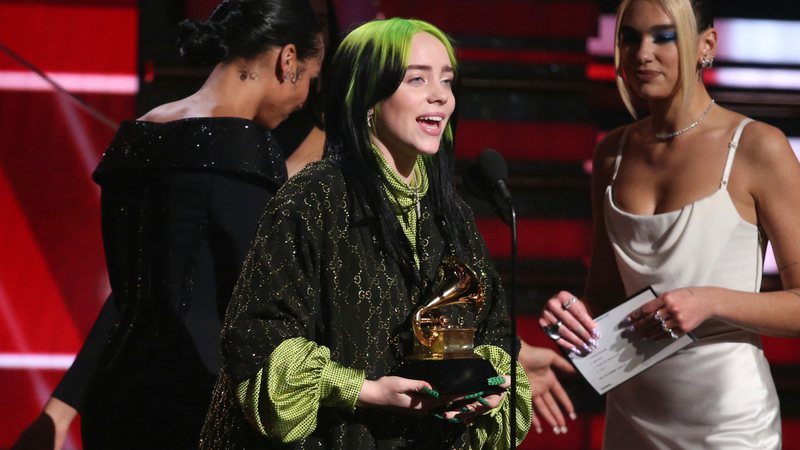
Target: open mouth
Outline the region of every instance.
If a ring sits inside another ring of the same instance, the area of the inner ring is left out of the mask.
[[[429,134],[438,135],[444,123],[444,117],[440,115],[424,115],[422,116],[418,116],[416,120],[423,130]]]

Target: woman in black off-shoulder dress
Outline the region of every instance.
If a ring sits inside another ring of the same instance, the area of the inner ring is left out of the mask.
[[[319,76],[324,49],[320,25],[308,2],[295,0],[224,0],[206,21],[187,21],[181,24],[181,52],[190,59],[215,66],[202,88],[187,98],[155,108],[136,121],[123,122],[92,177],[102,187],[101,206],[104,245],[112,293],[74,364],[43,410],[55,425],[54,448],[61,448],[70,422],[80,411],[85,449],[196,449],[219,364],[219,331],[232,289],[266,203],[288,177],[284,155],[271,131],[305,103],[314,79]],[[25,433],[17,445],[25,448]]]
[[[240,1],[223,3],[207,22],[188,24],[183,53],[191,53],[191,44],[219,39],[229,52],[197,93],[186,99],[154,109],[139,120],[123,124],[93,175],[102,188],[101,206],[104,241],[113,298],[119,314],[87,394],[82,413],[84,442],[87,448],[195,448],[218,368],[219,330],[227,302],[264,206],[287,177],[283,155],[270,131],[305,103],[312,80],[318,76],[324,51],[316,19],[308,5],[293,1]],[[267,37],[263,31],[267,23],[278,23]]]

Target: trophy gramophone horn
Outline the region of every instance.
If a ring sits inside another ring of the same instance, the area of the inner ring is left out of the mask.
[[[474,350],[476,328],[451,325],[445,315],[431,314],[437,309],[451,305],[465,304],[473,307],[478,312],[483,305],[485,294],[484,285],[472,268],[452,257],[443,260],[437,274],[437,281],[430,301],[416,310],[412,319],[413,341],[413,353],[404,358],[398,366],[392,370],[392,374],[411,379],[426,380],[441,393],[470,393],[482,391],[493,392],[498,388],[487,385],[487,380],[492,377],[496,377],[498,373],[490,362],[476,354]]]
[[[451,257],[446,257],[438,269],[437,282],[433,291],[433,298],[426,304],[416,310],[412,322],[412,329],[419,343],[427,347],[431,347],[434,336],[428,336],[422,325],[439,325],[443,327],[447,326],[447,319],[443,317],[436,318],[427,316],[432,311],[449,305],[462,304],[471,304],[478,310],[482,307],[484,300],[484,287],[480,279],[470,266]],[[436,333],[435,329],[432,333]]]

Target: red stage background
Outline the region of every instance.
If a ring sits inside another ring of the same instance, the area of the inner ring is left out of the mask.
[[[49,89],[32,71],[6,52],[0,52],[0,400],[0,448],[10,447],[20,430],[34,418],[79,348],[108,292],[99,224],[99,190],[90,175],[115,130],[67,96]],[[594,111],[621,110],[608,77],[609,61],[575,45],[598,33],[598,2],[514,0],[410,1],[382,1],[383,14],[424,16],[454,35],[498,36],[512,45],[508,49],[489,39],[465,39],[459,55],[475,75],[465,88],[480,91],[486,84],[503,89],[554,91],[580,90],[589,83],[601,86],[600,95],[582,93]],[[0,45],[24,58],[114,123],[135,117],[138,81],[139,2],[132,0],[0,0]],[[569,104],[561,103],[569,114],[552,116],[540,111],[537,121],[507,113],[506,121],[465,111],[459,126],[457,147],[461,159],[473,159],[482,148],[496,146],[512,163],[512,188],[538,193],[559,190],[567,196],[583,194],[588,184],[588,160],[594,143],[611,124],[582,113],[579,107],[572,117]],[[531,263],[522,300],[554,292],[557,284],[580,284],[588,252],[588,216],[583,212],[523,214],[520,226],[520,256]],[[528,438],[522,448],[559,449],[599,449],[603,421],[595,398],[563,437],[549,433]],[[765,346],[770,360],[777,368],[785,386],[793,387],[799,355],[795,340],[767,340]],[[478,211],[479,225],[501,267],[508,267],[507,229],[495,219]],[[350,25],[373,16],[378,10],[376,0],[336,0],[339,22]],[[515,75],[518,64],[532,66],[529,86],[480,76],[482,68],[503,67]],[[540,345],[550,345],[536,326],[530,305],[518,324],[521,336]],[[794,424],[797,416],[785,416],[785,449],[795,448],[800,436]],[[799,88],[776,91],[796,121]],[[206,15],[215,0],[186,2],[187,15]],[[65,448],[80,449],[77,422]],[[548,67],[550,80],[543,82],[538,67]],[[570,86],[573,69],[584,84]],[[721,91],[722,100],[734,101],[739,98]],[[527,177],[524,171],[545,173]],[[462,15],[453,16],[457,4]]]

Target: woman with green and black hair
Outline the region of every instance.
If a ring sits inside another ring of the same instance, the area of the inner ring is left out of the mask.
[[[457,71],[453,47],[442,31],[420,20],[394,19],[369,22],[348,34],[332,61],[326,111],[326,158],[300,172],[282,188],[267,209],[231,301],[222,335],[224,363],[201,441],[202,448],[325,448],[348,449],[397,448],[507,448],[512,431],[520,442],[531,424],[530,389],[523,371],[517,366],[517,424],[509,424],[509,403],[504,392],[471,396],[472,401],[446,412],[447,398],[439,398],[428,382],[386,375],[410,354],[412,313],[429,299],[437,270],[445,258],[454,257],[470,265],[485,282],[485,305],[477,312],[457,307],[442,312],[457,322],[476,327],[475,352],[491,362],[507,386],[511,359],[503,349],[511,334],[500,278],[494,270],[467,206],[453,191],[453,137],[449,121],[456,107],[453,86]]]

